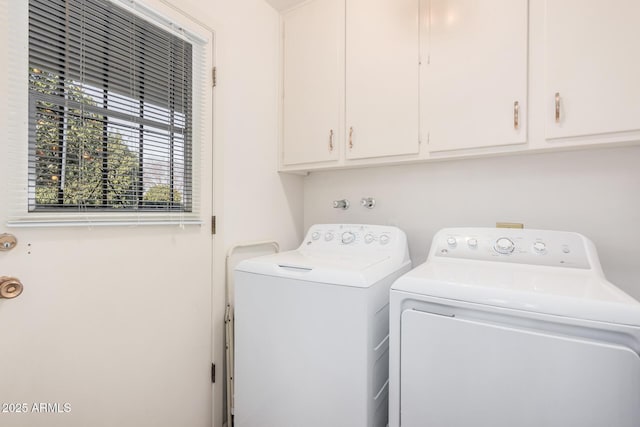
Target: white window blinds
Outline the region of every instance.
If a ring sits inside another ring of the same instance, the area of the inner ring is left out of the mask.
[[[178,32],[165,29],[112,2],[104,0],[29,0],[29,175],[28,208],[29,212],[90,211],[124,212],[139,211],[164,212],[194,212],[193,76],[194,70],[194,45]]]

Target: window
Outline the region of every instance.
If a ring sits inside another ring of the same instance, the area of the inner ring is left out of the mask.
[[[29,177],[28,208],[29,212],[74,210],[119,212],[142,211],[163,212],[168,211],[193,212],[193,46],[187,38],[142,18],[135,13],[108,0],[29,0]]]

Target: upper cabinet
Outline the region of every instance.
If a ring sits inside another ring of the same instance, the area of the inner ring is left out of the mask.
[[[339,159],[344,133],[344,0],[316,0],[285,14],[283,18],[284,47],[283,64],[283,96],[282,161],[284,165],[300,165],[312,163],[334,163]]]
[[[548,140],[577,139],[581,142],[597,141],[610,142],[638,140],[640,136],[640,2],[636,0],[614,0],[605,2],[594,0],[547,0],[546,5],[545,30],[545,135]]]
[[[422,129],[427,138],[429,151],[434,152],[527,143],[528,0],[424,0],[422,32]]]
[[[640,0],[400,0],[310,0],[283,15],[283,120],[280,165],[282,171],[305,171],[327,168],[371,165],[516,152],[549,150],[562,147],[598,144],[640,142]]]
[[[419,0],[346,0],[346,159],[356,159],[415,154],[419,153]]]
[[[406,155],[417,155],[419,151],[419,33],[418,22],[419,0],[313,0],[283,14],[283,82],[281,166],[284,170],[305,170],[342,165],[348,161],[387,158]]]

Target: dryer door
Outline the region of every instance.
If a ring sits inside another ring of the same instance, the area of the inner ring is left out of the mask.
[[[439,315],[413,310],[403,311],[401,319],[401,427],[514,427],[565,427],[569,426],[592,427],[637,427],[640,422],[640,356],[626,347],[599,342]]]

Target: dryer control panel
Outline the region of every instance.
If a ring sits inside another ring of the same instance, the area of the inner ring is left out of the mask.
[[[579,233],[543,230],[515,229],[481,228],[450,228],[441,230],[434,238],[429,256],[470,259],[490,261],[587,269],[594,268],[600,269],[597,253],[592,242]]]

